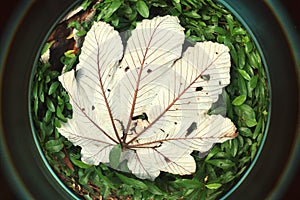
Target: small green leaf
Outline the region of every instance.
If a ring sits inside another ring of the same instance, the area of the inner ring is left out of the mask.
[[[47,97],[46,100],[47,108],[50,110],[48,111],[55,112],[55,107],[53,103],[50,99],[50,98]]]
[[[264,134],[262,133],[260,133],[257,138],[257,142],[259,146],[260,145],[262,140],[264,136]]]
[[[217,33],[219,35],[225,35],[227,33],[226,30],[218,26],[208,26],[206,30],[212,33]]]
[[[238,69],[238,70],[240,74],[240,76],[241,74],[244,79],[249,81],[250,79],[251,81],[251,78],[249,74],[244,70],[240,69]]]
[[[53,79],[54,79],[58,77],[58,75],[59,77],[61,73],[57,71],[50,71],[49,74],[52,80]]]
[[[33,84],[32,93],[33,97],[36,101],[38,98],[38,85],[39,87],[38,82],[36,82]]]
[[[45,137],[51,135],[53,131],[53,128],[51,124],[48,125],[48,127],[45,123],[41,122],[38,122],[38,125],[40,129],[41,136],[41,140],[44,141]]]
[[[237,52],[230,39],[231,38],[226,37],[224,40],[224,44],[229,47],[231,56],[232,60],[233,58],[233,63],[237,65],[238,65],[238,56]]]
[[[235,110],[238,115],[241,119],[244,124],[248,127],[252,127],[256,125],[257,124],[256,117],[254,110],[248,105],[246,104],[242,104],[242,105],[235,107]]]
[[[112,21],[111,22],[114,27],[117,27],[119,25],[119,21],[120,21],[117,17],[116,19],[112,19]]]
[[[39,107],[39,103],[38,99],[34,99],[33,110],[35,116],[37,117]]]
[[[56,153],[60,151],[61,151],[64,146],[61,140],[50,140],[46,142],[45,145],[45,149],[49,151],[49,152]]]
[[[242,95],[247,95],[247,90],[246,83],[243,77],[239,76],[238,77],[238,83],[239,93]]]
[[[181,13],[182,11],[182,7],[180,3],[180,0],[173,0],[172,2],[177,11]]]
[[[74,58],[77,56],[73,53],[76,51],[72,50],[69,50],[65,52],[64,55],[68,58]],[[78,33],[77,31],[76,35]]]
[[[257,143],[253,143],[251,147],[251,160],[253,160],[256,154],[258,145]]]
[[[238,106],[242,105],[246,100],[247,96],[245,95],[239,95],[241,96],[237,96],[232,102],[233,105]]]
[[[119,166],[120,162],[120,158],[122,150],[121,145],[119,144],[117,145],[115,145],[111,150],[109,156],[110,164],[112,168],[117,168]]]
[[[238,52],[239,64],[239,68],[241,69],[245,66],[246,60],[245,59],[246,57],[245,52],[243,48],[238,48]]]
[[[38,95],[41,102],[44,102],[45,101],[44,90],[44,84],[42,83],[40,83],[39,88]]]
[[[206,161],[213,157],[214,155],[220,151],[220,148],[218,146],[214,146],[210,152],[208,154],[205,159]]]
[[[67,120],[65,116],[63,115],[62,111],[63,111],[61,107],[59,105],[56,109],[56,116],[61,120],[64,122],[67,122]]]
[[[48,95],[52,95],[55,91],[56,93],[56,90],[60,84],[60,82],[57,81],[53,82],[50,86],[48,91]]]
[[[147,189],[148,189],[147,185],[141,181],[136,179],[130,178],[119,173],[116,173],[117,177],[124,183],[128,185],[131,185],[133,188],[146,190]]]
[[[41,56],[42,55],[49,49],[50,49],[54,42],[53,40],[52,42],[46,43],[43,48],[41,52]]]
[[[246,125],[249,127],[253,127],[258,124],[257,123],[256,119],[252,118],[250,118],[246,120]]]
[[[208,163],[209,164],[205,164],[206,166],[205,172],[206,172],[209,179],[212,180],[216,179],[217,177],[216,171],[218,170],[217,168],[212,165]]]
[[[232,15],[230,14],[229,14],[225,16],[227,23],[228,28],[231,33],[232,33],[234,24],[234,20]]]
[[[245,45],[245,52],[248,53],[249,53],[253,50],[253,46],[251,42],[247,42]]]
[[[64,100],[59,96],[57,96],[57,99],[58,105],[63,105],[64,104]]]
[[[49,83],[51,80],[50,76],[48,75],[47,74],[45,81],[45,83]]]
[[[69,28],[73,27],[77,30],[78,30],[82,27],[81,26],[79,22],[75,20],[76,21],[72,21],[68,23],[67,28]]]
[[[253,134],[251,130],[249,128],[245,127],[240,127],[239,130],[240,134],[245,137],[251,137]]]
[[[163,191],[156,186],[156,185],[151,182],[147,182],[148,191],[152,193],[152,194],[159,195],[163,195]]]
[[[228,171],[226,172],[219,177],[221,183],[222,181],[223,185],[225,183],[227,183],[233,180],[234,179],[236,174],[235,173],[231,171]]]
[[[250,81],[247,82],[248,95],[251,99],[253,96],[253,92],[257,85],[258,81],[258,75],[254,75],[256,76],[252,76]]]
[[[236,156],[238,151],[239,145],[238,146],[238,141],[236,138],[230,141],[232,141],[231,152],[231,154],[234,158]]]
[[[54,118],[54,124],[56,128],[61,128],[61,124],[59,119],[58,118]]]
[[[70,159],[71,161],[74,165],[80,167],[78,168],[86,169],[91,167],[91,165],[89,165],[83,162],[78,160],[71,156],[70,155]]]
[[[217,42],[222,43],[224,43],[226,36],[218,35],[217,38]]]
[[[257,69],[259,67],[259,63],[255,54],[253,50],[252,52],[248,53],[247,54],[248,59],[250,64],[252,68]]]
[[[106,10],[104,10],[105,14],[104,19],[107,20],[119,9],[122,4],[122,1],[120,0],[114,0]]]
[[[113,182],[106,176],[103,175],[101,170],[100,167],[97,167],[95,166],[93,167],[96,173],[99,177],[101,179],[101,183],[102,183],[106,186],[108,186],[113,189],[115,190],[117,189]],[[106,167],[106,165],[101,165],[101,167]]]
[[[44,122],[48,123],[52,118],[52,114],[53,112],[49,110],[47,110],[43,119]]]
[[[43,122],[37,122],[38,126],[40,130],[40,134],[39,135],[41,141],[44,142],[46,134],[44,133],[46,133],[45,128],[45,126]]]
[[[90,194],[86,194],[83,196],[85,200],[94,200],[88,195]]]
[[[93,1],[87,0],[85,1],[84,1],[81,5],[84,11],[85,10],[88,8],[88,7],[92,2]]]
[[[235,164],[234,162],[228,159],[213,159],[205,161],[206,162],[213,165],[225,170],[227,170],[233,167]]]
[[[138,0],[136,4],[136,8],[138,12],[142,17],[147,18],[149,17],[149,9],[146,3],[142,0]]]
[[[243,28],[239,27],[235,27],[232,32],[232,35],[242,35],[246,34],[246,32]]]
[[[209,183],[211,184],[206,184],[205,187],[209,189],[217,189],[221,187],[223,185],[219,183]]]
[[[71,110],[70,111],[72,110],[72,105],[69,103],[67,103],[66,106],[67,110]]]
[[[87,185],[87,184],[89,180],[89,178],[92,172],[92,170],[89,170],[92,168],[87,168],[89,169],[85,169],[83,173],[83,171],[82,168],[79,172],[81,173],[78,173],[79,177],[79,183],[83,185]]]
[[[188,11],[183,13],[185,16],[197,19],[200,19],[202,17],[195,11]]]
[[[85,36],[87,32],[84,30],[78,30],[80,31],[76,32],[76,36],[80,37]],[[71,51],[72,51],[72,50],[71,49]]]
[[[164,8],[168,6],[168,4],[164,1],[166,0],[155,0],[157,1],[153,1],[151,5],[155,7],[159,7]]]
[[[133,11],[131,7],[127,5],[123,5],[120,10],[120,12],[126,16],[126,17],[130,17],[128,16],[126,15],[130,15],[134,12]]]
[[[261,132],[263,121],[262,117],[260,117],[253,133],[253,134],[252,138],[255,139],[256,139],[256,138],[259,134]]]

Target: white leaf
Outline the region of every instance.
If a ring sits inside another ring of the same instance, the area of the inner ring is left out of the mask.
[[[106,123],[113,111],[108,105],[110,98],[108,89],[112,86],[110,75],[112,76],[123,53],[123,47],[121,39],[118,33],[109,25],[103,22],[99,22],[94,24],[86,36],[83,45],[78,65],[76,67],[76,74],[74,70],[65,73],[58,78],[70,96],[70,102],[73,107],[73,118],[70,120],[59,129],[61,133],[73,143],[82,147],[82,160],[90,164],[98,164],[101,162],[105,163],[109,162],[109,152],[113,145],[119,142],[119,136],[116,132],[116,128],[114,123]]]
[[[82,161],[91,164],[105,163],[109,166],[109,155],[113,147],[119,144],[122,148],[119,167],[115,161],[112,166],[119,170],[125,163],[130,171],[139,178],[154,180],[163,171],[175,174],[184,175],[195,173],[196,165],[194,158],[190,155],[193,151],[206,152],[216,143],[220,143],[237,136],[235,126],[230,120],[219,115],[208,115],[207,113],[213,103],[216,102],[224,87],[230,83],[230,60],[229,49],[225,46],[217,43],[209,42],[197,43],[182,53],[182,46],[184,42],[184,33],[177,17],[165,16],[139,22],[127,42],[123,56],[123,46],[119,34],[109,25],[103,22],[95,23],[87,34],[85,38],[76,71],[72,70],[61,75],[59,79],[70,96],[70,102],[73,107],[73,117],[58,130],[73,143],[82,147]]]

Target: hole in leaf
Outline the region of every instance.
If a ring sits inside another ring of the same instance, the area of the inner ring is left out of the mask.
[[[148,122],[148,117],[146,113],[142,113],[141,115],[134,116],[133,115],[132,120],[142,119],[143,120],[147,120]]]
[[[197,125],[197,123],[195,122],[193,122],[187,130],[186,136],[187,136],[193,132],[195,129],[196,131]]]
[[[202,91],[203,89],[203,87],[196,87],[195,91]]]
[[[111,92],[111,89],[107,89],[108,92]]]
[[[208,74],[206,75],[201,75],[201,78],[206,81],[209,81],[210,79],[210,75]]]
[[[95,110],[95,106],[92,106],[92,110]]]

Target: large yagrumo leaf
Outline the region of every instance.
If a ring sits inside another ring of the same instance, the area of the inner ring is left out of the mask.
[[[70,102],[73,107],[73,118],[59,128],[60,133],[70,140],[75,145],[81,146],[82,161],[88,164],[96,165],[103,163],[118,170],[129,171],[140,178],[153,180],[163,171],[175,174],[185,175],[194,173],[196,169],[195,159],[191,155],[192,151],[206,152],[216,143],[220,143],[237,136],[235,127],[231,120],[220,115],[208,115],[207,113],[213,103],[217,101],[223,89],[230,81],[230,60],[229,49],[225,46],[217,43],[209,42],[198,43],[182,52],[183,45],[185,41],[184,30],[180,25],[177,17],[165,16],[143,21],[137,24],[126,43],[124,53],[121,37],[111,26],[103,22],[95,22],[90,31],[86,35],[76,69],[62,74],[59,79],[70,96]],[[122,148],[113,148],[118,146]]]

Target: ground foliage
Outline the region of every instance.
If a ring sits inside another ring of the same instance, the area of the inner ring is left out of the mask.
[[[137,21],[159,15],[163,16],[168,14],[178,16],[188,38],[193,41],[213,41],[225,44],[229,47],[232,60],[231,83],[225,90],[220,98],[227,106],[214,106],[209,111],[214,114],[226,114],[238,127],[239,137],[224,143],[215,145],[206,157],[201,158],[197,152],[192,153],[197,163],[197,172],[191,176],[179,176],[166,173],[162,173],[154,182],[146,180],[140,180],[131,175],[112,170],[105,165],[91,166],[80,161],[80,149],[60,135],[57,129],[61,123],[72,117],[72,107],[69,102],[69,97],[57,79],[61,73],[61,69],[48,62],[37,61],[32,79],[31,98],[32,117],[37,136],[45,156],[55,172],[68,187],[81,198],[88,199],[215,199],[221,197],[238,181],[254,159],[264,136],[268,116],[269,98],[267,79],[260,55],[253,41],[245,29],[230,12],[220,5],[210,0],[151,0],[147,1],[139,0],[106,0],[97,4],[90,1],[85,1],[81,3],[85,10],[95,9],[95,14],[90,22],[77,20],[69,21],[65,28],[67,30],[75,28],[79,31],[75,34],[79,37],[84,37],[91,26],[91,22],[101,20],[109,23],[119,31],[132,30],[135,26]],[[77,63],[80,50],[67,49],[59,60],[68,70],[73,68]],[[53,42],[48,42],[41,53],[54,46]]]

